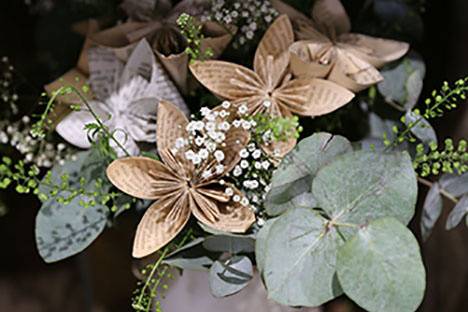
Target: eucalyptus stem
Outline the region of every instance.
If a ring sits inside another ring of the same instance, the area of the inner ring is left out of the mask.
[[[455,204],[459,204],[459,200],[451,194],[444,189],[443,188],[439,188],[439,191],[442,195]],[[418,182],[424,185],[429,188],[432,188],[434,184],[434,183],[426,179],[419,177],[418,178]]]

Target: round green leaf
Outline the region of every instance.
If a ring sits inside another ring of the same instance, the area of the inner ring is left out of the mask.
[[[275,221],[277,219],[271,219],[266,221],[264,225],[257,234],[255,242],[255,250],[256,264],[258,271],[259,271],[261,275],[263,272],[265,260],[266,245],[269,234],[271,227]]]
[[[392,312],[415,311],[422,301],[425,288],[425,271],[419,251],[418,243],[412,234],[407,228],[394,218],[383,218],[372,222],[368,225],[361,228],[357,234],[339,249],[336,266],[339,280],[345,293],[360,306],[369,311],[384,312]]]
[[[394,217],[406,224],[413,218],[417,195],[417,181],[410,156],[405,152],[401,153],[382,154],[364,151],[358,151],[343,155],[319,171],[312,185],[312,193],[319,203],[318,207],[322,208],[327,213],[329,218],[341,223],[363,224],[371,220],[389,216]]]
[[[61,260],[76,254],[82,251],[94,241],[104,229],[107,221],[108,208],[98,204],[94,206],[84,207],[79,203],[90,199],[81,195],[76,197],[68,204],[60,204],[55,201],[51,200],[45,202],[40,209],[36,218],[36,226],[35,230],[36,242],[41,257],[48,263]]]
[[[270,228],[265,246],[263,275],[270,298],[282,304],[290,306],[318,306],[343,293],[336,277],[335,266],[337,249],[343,242],[334,227],[327,228],[325,219],[312,209],[301,208],[288,211],[277,219]]]
[[[253,265],[249,258],[245,256],[236,256],[224,261],[216,261],[212,266],[209,273],[209,284],[212,294],[216,297],[220,298],[235,294],[248,285],[253,276]]]
[[[330,162],[337,156],[352,151],[351,144],[346,138],[325,133],[317,133],[299,142],[295,149],[284,158],[272,178],[271,190],[267,195],[265,202],[266,210],[268,214],[273,216],[278,215],[290,208],[295,207],[295,204],[290,202],[302,194],[310,191],[310,184],[313,178],[319,169]],[[314,201],[309,204],[313,205]],[[313,206],[308,207],[313,208]]]

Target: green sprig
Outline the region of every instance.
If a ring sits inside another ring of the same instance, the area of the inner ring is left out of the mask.
[[[211,48],[207,48],[203,52],[201,47],[202,41],[205,37],[202,31],[203,26],[198,23],[196,19],[192,16],[186,13],[182,13],[177,20],[177,24],[180,29],[181,34],[184,36],[187,42],[187,47],[185,51],[188,55],[191,61],[200,60],[205,60],[211,58],[213,55],[213,51]]]

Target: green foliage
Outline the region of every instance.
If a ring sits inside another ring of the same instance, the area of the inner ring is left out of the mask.
[[[440,91],[434,90],[431,94],[431,98],[425,99],[425,109],[422,111],[416,108],[411,111],[412,120],[409,120],[405,114],[400,120],[404,126],[401,128],[395,128],[394,130],[396,137],[392,142],[387,139],[384,139],[385,146],[394,147],[404,142],[416,143],[416,138],[414,137],[412,132],[430,119],[439,118],[443,116],[445,111],[450,111],[456,108],[458,102],[466,99],[466,93],[468,89],[468,77],[457,81],[451,86],[445,81]]]
[[[279,211],[286,211],[260,231],[257,238],[257,263],[265,281],[270,297],[280,303],[292,306],[315,306],[320,305],[344,292],[365,308],[369,308],[373,311],[392,311],[395,297],[406,298],[400,303],[403,311],[414,309],[420,302],[424,287],[424,271],[415,241],[410,231],[403,226],[413,217],[417,196],[417,183],[411,160],[407,153],[376,153],[343,149],[348,143],[328,135],[328,140],[320,140],[321,133],[312,139],[289,158],[288,169],[301,168],[299,176],[293,170],[288,175],[278,170],[273,179],[279,174],[285,179],[290,176],[297,185],[288,192],[293,192],[298,188],[310,193],[316,201],[308,208],[289,206]],[[416,282],[408,286],[401,279],[381,278],[372,271],[372,267],[384,267],[390,264],[392,257],[399,257],[400,248],[408,249],[401,258],[402,267],[392,267],[397,277],[407,273],[406,269],[416,268],[412,273]],[[369,239],[383,240],[377,249],[368,248],[365,252],[370,255],[365,266],[343,260],[339,253],[347,254],[345,258],[366,257],[354,249],[356,242],[370,233]],[[328,154],[322,152],[325,143],[341,152]],[[301,179],[301,174],[312,167],[313,175],[308,179]],[[353,274],[368,278],[365,284],[348,276]],[[370,304],[379,297],[379,303],[383,310],[374,309]],[[404,247],[392,241],[394,235],[406,243]],[[382,255],[380,249],[387,246],[390,253]],[[376,295],[372,297],[366,295],[373,291]],[[289,196],[287,189],[284,196]],[[374,289],[377,282],[379,287]]]
[[[268,192],[265,203],[267,213],[272,216],[283,213],[288,208],[296,206],[302,201],[310,207],[313,203],[313,196],[304,195],[310,188],[310,184],[319,169],[330,162],[339,155],[352,151],[351,143],[343,137],[339,136],[333,136],[327,133],[317,133],[299,142],[296,148],[285,157],[272,177],[271,190]]]
[[[85,205],[93,199],[80,195],[75,197],[66,205],[52,199],[45,201],[36,218],[36,227],[35,231],[37,247],[40,255],[47,263],[59,261],[81,252],[91,244],[99,235],[104,229],[107,221],[108,209],[106,206],[96,203],[93,205]]]
[[[272,117],[268,115],[264,114],[257,114],[252,117],[252,119],[255,123],[255,131],[253,134],[253,139],[255,142],[262,143],[265,139],[265,133],[270,133],[269,139],[274,142],[285,142],[291,139],[299,139],[300,134],[303,130],[299,123],[299,119],[297,116],[289,117]]]
[[[189,57],[191,61],[210,59],[213,55],[213,49],[209,48],[203,51],[201,46],[204,35],[202,31],[202,25],[192,16],[186,13],[182,13],[177,20],[177,24],[179,28],[181,33],[185,38],[187,42],[187,47],[185,51]]]
[[[445,147],[440,151],[437,144],[433,142],[429,144],[429,150],[428,152],[423,144],[418,144],[416,148],[416,153],[413,160],[414,167],[421,177],[426,177],[430,175],[438,175],[442,173],[453,173],[462,174],[468,171],[468,152],[466,151],[467,143],[464,139],[458,142],[458,146],[455,146],[452,139],[449,138],[445,140]]]
[[[246,256],[235,256],[226,260],[217,260],[212,266],[209,273],[209,284],[211,292],[214,296],[220,298],[235,294],[247,286],[253,276],[253,266],[251,260]]]
[[[173,276],[170,270],[170,266],[163,261],[171,252],[180,248],[190,239],[194,239],[191,230],[190,230],[181,235],[179,242],[172,242],[160,251],[156,260],[147,266],[141,272],[144,277],[144,281],[138,283],[138,288],[134,293],[132,307],[135,311],[142,312],[157,311],[161,311],[160,302],[161,297],[164,295],[164,291],[168,289],[167,280],[173,279]]]
[[[344,292],[359,305],[368,311],[386,311],[390,312],[416,311],[423,298],[425,287],[425,272],[417,241],[410,231],[393,217],[375,220],[360,228],[357,234],[340,248],[337,257],[337,275]]]

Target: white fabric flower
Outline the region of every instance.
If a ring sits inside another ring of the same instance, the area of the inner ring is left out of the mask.
[[[138,155],[140,151],[137,142],[144,142],[154,143],[156,139],[156,117],[159,100],[166,100],[176,104],[181,110],[188,114],[188,109],[179,92],[156,59],[147,41],[143,38],[134,49],[125,65],[111,49],[99,48],[90,49],[89,58],[90,76],[89,80],[95,99],[89,102],[90,106],[112,133],[118,142],[132,155]],[[86,149],[92,147],[85,129],[86,124],[95,123],[95,119],[83,104],[81,110],[72,112],[63,119],[56,127],[57,133],[70,143],[78,147]],[[125,156],[124,151],[111,139],[110,144],[119,156]]]

